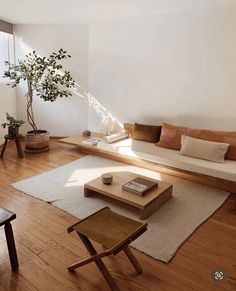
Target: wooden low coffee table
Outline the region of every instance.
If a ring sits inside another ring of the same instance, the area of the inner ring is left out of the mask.
[[[94,194],[94,193],[103,195],[108,197],[125,203],[139,209],[140,213],[140,219],[145,219],[159,208],[163,204],[172,197],[172,185],[161,181],[156,180],[133,173],[129,172],[112,172],[113,178],[112,184],[108,185],[103,184],[100,177],[93,180],[89,182],[84,185],[84,196],[88,197],[89,196]],[[145,194],[141,197],[129,191],[122,189],[120,186],[138,177],[147,178],[158,183],[158,187],[151,190]]]

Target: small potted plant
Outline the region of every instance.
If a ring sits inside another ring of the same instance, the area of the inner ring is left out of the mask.
[[[25,122],[22,120],[15,119],[15,118],[11,116],[7,113],[6,114],[6,118],[7,122],[3,123],[1,126],[4,128],[8,127],[8,135],[11,136],[16,136],[19,132],[19,127],[23,125]]]

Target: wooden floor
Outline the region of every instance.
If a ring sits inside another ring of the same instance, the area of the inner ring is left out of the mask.
[[[39,290],[43,291],[78,290],[94,291],[99,290],[105,291],[109,289],[94,264],[84,267],[72,274],[67,271],[67,266],[77,260],[86,258],[87,253],[75,234],[68,235],[66,230],[69,225],[76,222],[76,218],[46,203],[24,194],[11,187],[11,183],[57,167],[73,160],[81,157],[77,150],[71,146],[52,141],[52,152],[35,155],[27,155],[21,160],[17,159],[14,144],[6,149],[4,160],[0,160],[0,206],[17,213],[17,219],[13,222],[13,226],[20,265],[19,271],[11,273],[3,228],[0,229],[0,290]],[[231,195],[225,204],[184,243],[172,261],[168,264],[161,263],[137,251],[133,251],[142,265],[144,271],[143,275],[137,275],[125,256],[121,253],[114,257],[104,259],[121,290],[182,290],[236,290],[236,195]],[[222,268],[227,274],[227,279],[222,283],[215,283],[210,276],[215,268]]]

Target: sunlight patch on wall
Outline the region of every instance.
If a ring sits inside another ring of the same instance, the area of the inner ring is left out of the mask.
[[[100,126],[99,126],[101,131],[104,132],[110,132],[114,130],[115,129],[119,129],[120,131],[124,127],[122,123],[113,115],[108,111],[106,107],[99,102],[90,92],[88,92],[82,87],[77,83],[76,82],[76,87],[72,90],[74,94],[84,99],[88,104],[88,109],[92,109],[93,111],[96,115]]]
[[[108,111],[108,109],[97,100],[98,99],[85,89],[77,82],[75,86],[75,88],[71,89],[73,96],[76,96],[80,98],[85,102],[86,102],[88,106],[88,110],[92,110],[94,115],[96,116],[98,131],[103,132],[107,132],[111,133],[114,130],[121,130],[123,129],[123,125],[112,113]],[[22,51],[22,58],[26,55],[32,52],[33,50],[30,46],[25,43],[21,37],[20,38],[19,36],[18,41],[20,48],[21,53]]]
[[[19,38],[20,48],[23,53],[28,54],[32,52],[34,50],[32,48],[25,43],[22,39],[23,38]]]

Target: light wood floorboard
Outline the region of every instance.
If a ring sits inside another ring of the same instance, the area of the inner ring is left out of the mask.
[[[13,290],[21,291],[35,290],[46,291],[77,290],[92,291],[100,290],[104,291],[110,290],[94,264],[85,266],[73,274],[67,271],[67,266],[76,261],[87,257],[87,252],[75,233],[68,235],[66,231],[67,227],[78,220],[74,217],[46,203],[15,190],[10,184],[14,182],[49,170],[84,156],[74,147],[51,140],[51,152],[34,155],[25,155],[24,160],[17,159],[14,144],[7,147],[3,160],[0,160],[0,206],[17,213],[17,219],[12,222],[20,265],[19,271],[11,273],[3,227],[0,230],[0,291]],[[136,291],[149,290],[205,290],[236,290],[236,195],[231,195],[223,206],[184,243],[172,261],[168,264],[161,263],[135,250],[133,250],[144,271],[143,275],[137,275],[124,254],[120,253],[115,257],[103,259],[121,290],[132,290]],[[212,270],[220,266],[228,275],[227,280],[221,284],[213,282],[211,275]],[[95,244],[98,250],[102,248]]]

